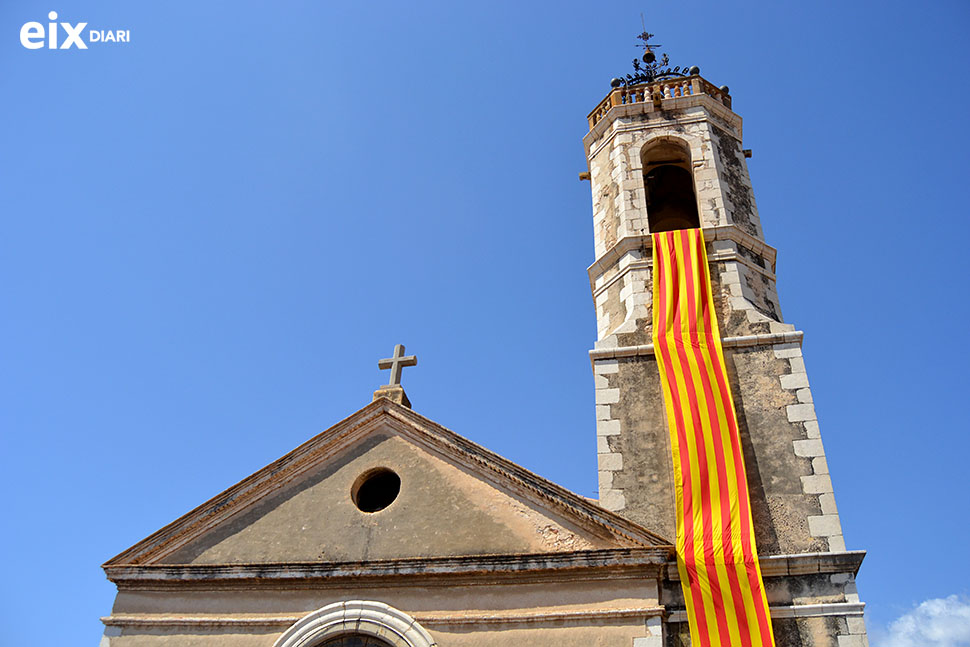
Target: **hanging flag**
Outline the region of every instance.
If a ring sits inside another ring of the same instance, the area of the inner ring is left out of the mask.
[[[714,307],[703,235],[700,228],[653,233],[653,339],[662,383],[672,449],[677,507],[677,563],[685,599],[692,644],[696,647],[774,647],[773,634],[757,554],[737,420],[725,365]]]

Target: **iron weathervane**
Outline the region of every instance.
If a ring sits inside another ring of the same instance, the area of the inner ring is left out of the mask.
[[[665,53],[658,59],[654,50],[661,49],[661,45],[648,42],[655,36],[645,31],[636,37],[642,42],[638,45],[645,51],[642,57],[633,59],[634,72],[621,78],[612,78],[611,87],[630,86],[648,83],[658,80],[676,77],[682,77],[699,74],[700,70],[695,66],[689,68],[680,66],[670,67],[668,55]]]

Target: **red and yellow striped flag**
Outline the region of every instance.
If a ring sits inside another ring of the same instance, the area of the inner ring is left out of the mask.
[[[769,647],[774,645],[771,623],[757,553],[736,414],[724,362],[718,325],[715,316],[703,234],[700,228],[653,233],[653,339],[662,383],[672,447],[677,509],[677,560],[686,605],[692,644],[696,647]]]

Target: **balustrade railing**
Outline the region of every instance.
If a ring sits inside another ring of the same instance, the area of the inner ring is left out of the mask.
[[[625,87],[615,88],[588,116],[590,130],[614,107],[631,104],[653,102],[659,102],[665,99],[684,97],[701,94],[709,95],[729,108],[731,107],[731,96],[726,92],[721,90],[699,76],[690,76],[655,81],[651,83]]]

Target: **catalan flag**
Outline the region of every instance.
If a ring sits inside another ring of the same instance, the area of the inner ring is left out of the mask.
[[[653,233],[653,339],[662,383],[672,449],[677,505],[677,562],[686,605],[692,643],[696,647],[769,647],[774,645],[771,622],[756,549],[750,502],[737,423],[714,307],[703,235],[700,228]]]

